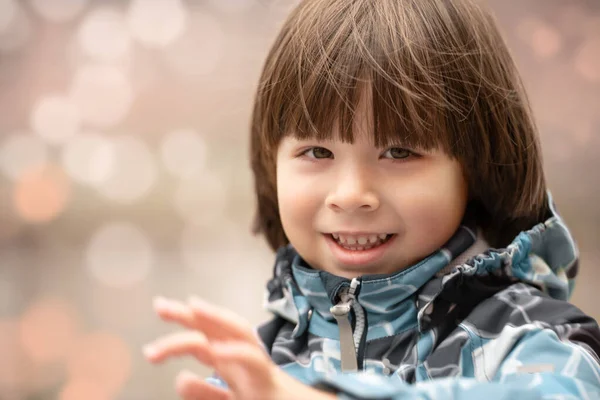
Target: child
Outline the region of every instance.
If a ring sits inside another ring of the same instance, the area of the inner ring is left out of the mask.
[[[178,391],[184,399],[433,399],[600,399],[600,331],[595,321],[567,302],[578,269],[576,248],[565,225],[555,211],[545,183],[537,132],[514,64],[491,16],[474,0],[304,0],[290,15],[268,56],[257,92],[251,128],[251,153],[258,204],[256,228],[277,252],[273,278],[268,284],[267,308],[276,316],[254,334],[249,326],[233,313],[191,298],[188,304],[159,298],[155,305],[160,316],[193,330],[160,340],[146,348],[146,356],[155,363],[176,355],[190,354],[215,369],[220,378],[209,384],[186,372],[178,378]]]

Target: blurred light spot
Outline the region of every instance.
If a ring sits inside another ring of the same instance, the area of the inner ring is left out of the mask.
[[[105,181],[110,175],[113,170],[115,161],[115,153],[112,142],[101,135],[93,132],[85,132],[77,135],[67,142],[63,149],[62,158],[63,167],[70,176],[79,183],[95,185]]]
[[[600,37],[594,37],[584,42],[577,52],[575,60],[575,67],[578,73],[584,78],[592,82],[600,82]]]
[[[47,222],[57,217],[65,208],[70,195],[70,183],[67,176],[61,169],[53,167],[37,167],[25,172],[16,183],[13,198],[14,206],[18,214],[26,221],[36,223],[42,223]]]
[[[147,194],[155,182],[157,173],[152,154],[144,142],[131,136],[123,136],[114,139],[112,142],[114,158],[113,166],[108,177],[101,182],[98,189],[103,195],[112,200],[124,203],[131,203]]]
[[[185,76],[200,76],[209,74],[215,71],[223,54],[225,40],[223,31],[216,19],[204,14],[199,14],[194,16],[193,24],[190,25],[184,34],[166,48],[164,54],[168,65],[176,72]]]
[[[74,18],[83,11],[89,0],[31,0],[32,7],[39,15],[48,20],[54,22],[66,22]]]
[[[211,5],[219,10],[229,13],[239,13],[244,12],[248,10],[256,4],[256,0],[207,0]]]
[[[535,31],[532,40],[532,45],[537,54],[542,57],[549,57],[553,56],[558,53],[562,46],[562,39],[559,32],[551,26],[547,26],[542,28]]]
[[[72,100],[80,107],[82,120],[89,125],[102,128],[112,127],[119,123],[129,112],[133,101],[133,91],[130,83],[122,72],[116,68],[105,65],[89,65],[79,70],[75,75],[71,91]]]
[[[128,50],[118,57],[111,58],[108,54],[105,58],[98,54],[96,55],[92,54],[82,45],[80,31],[79,33],[69,36],[64,42],[65,47],[64,54],[66,61],[66,67],[70,76],[74,76],[76,72],[80,70],[82,66],[93,65],[106,65],[116,69],[124,75],[128,80],[130,87],[133,83],[133,78],[132,71],[135,65],[139,62],[144,62],[139,60],[137,52],[133,51],[133,45],[128,46]]]
[[[111,396],[98,384],[92,380],[88,379],[79,379],[75,380],[71,380],[64,386],[59,395],[58,400],[111,400]]]
[[[24,352],[19,339],[19,333],[18,324],[16,321],[0,319],[0,356],[0,393],[12,393],[16,394],[23,391],[30,384],[30,375],[34,368],[33,364]]]
[[[113,61],[123,57],[128,53],[131,47],[131,39],[127,25],[125,15],[117,9],[106,7],[95,10],[88,14],[78,30],[78,39],[81,46],[88,55],[101,61]]]
[[[208,172],[205,172],[196,178],[180,182],[174,194],[174,205],[176,211],[184,221],[194,225],[200,225],[208,227],[220,221],[225,216],[228,197],[227,189],[224,183],[216,176]]]
[[[189,130],[178,130],[167,134],[163,141],[161,148],[161,152],[162,160],[169,172],[180,178],[190,178],[201,173],[205,164],[206,152],[206,145],[204,140],[196,131],[188,129]]]
[[[87,247],[86,256],[86,265],[92,276],[105,285],[119,288],[132,286],[146,278],[154,261],[152,247],[144,232],[131,224],[123,223],[112,223],[104,226],[95,233]]]
[[[55,298],[47,298],[39,301],[30,306],[23,315],[20,322],[20,339],[23,347],[31,359],[40,365],[65,360],[78,331],[77,313],[71,304],[63,300]]]
[[[0,0],[0,35],[7,31],[13,23],[16,18],[18,11],[18,4],[13,0]]]
[[[80,127],[80,120],[79,111],[75,105],[70,99],[60,96],[48,96],[38,99],[33,108],[31,119],[31,126],[37,134],[50,143],[59,144],[76,134]]]
[[[48,151],[45,143],[38,137],[26,132],[17,132],[8,135],[0,146],[0,169],[9,179],[16,180],[26,171],[32,168],[44,165],[48,158]]]
[[[10,23],[0,30],[0,53],[8,53],[13,52],[24,47],[31,35],[32,28],[31,19],[27,13],[13,0],[13,4],[17,5],[15,15],[10,19]],[[0,8],[0,16],[3,12]]]
[[[520,22],[517,28],[518,33],[522,40],[532,47],[532,48],[537,55],[541,57],[550,57],[556,55],[562,47],[563,41],[559,31],[553,26],[538,18],[530,17],[531,18],[526,18]]]
[[[77,400],[94,398],[113,398],[120,390],[130,376],[132,367],[132,360],[130,351],[126,344],[121,338],[109,333],[93,333],[80,338],[76,343],[67,364],[67,371],[72,384],[79,381],[77,390],[69,389],[81,395],[74,397],[60,397],[61,400]],[[96,396],[105,395],[110,397],[93,397],[94,392]],[[92,391],[89,397],[86,391]],[[65,396],[72,396],[68,392]],[[84,381],[90,383],[84,385]],[[81,396],[84,392],[86,395]]]
[[[142,43],[148,46],[155,47],[163,47],[174,41],[185,29],[187,24],[188,12],[181,0],[131,0],[128,17],[129,27],[133,36]]]

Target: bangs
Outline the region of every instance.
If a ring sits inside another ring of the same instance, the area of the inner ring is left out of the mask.
[[[379,147],[401,144],[405,147],[423,149],[440,148],[450,154],[450,144],[456,142],[448,128],[446,119],[453,107],[447,98],[445,76],[437,70],[435,63],[439,62],[434,45],[427,43],[429,33],[422,25],[406,26],[395,22],[403,20],[392,15],[400,12],[398,3],[383,1],[376,6],[370,1],[345,1],[320,8],[319,13],[311,13],[310,6],[296,11],[303,14],[284,36],[286,53],[278,57],[278,71],[274,71],[275,80],[268,84],[269,98],[275,102],[265,108],[277,112],[272,114],[274,129],[270,129],[269,142],[275,146],[286,134],[302,139],[333,139],[334,132],[344,142],[353,143],[356,112],[364,112],[372,132],[374,144]],[[334,16],[329,13],[336,13],[337,24],[328,23]]]
[[[480,0],[303,0],[288,17],[268,54],[256,93],[251,126],[251,156],[258,210],[255,231],[264,233],[273,249],[288,242],[279,215],[277,195],[277,154],[279,143],[289,134],[299,139],[336,140],[353,143],[364,118],[376,147],[398,146],[416,150],[439,149],[461,164],[482,231],[490,244],[499,247],[521,230],[538,222],[547,213],[546,188],[537,130],[519,74],[492,15],[483,9]]]

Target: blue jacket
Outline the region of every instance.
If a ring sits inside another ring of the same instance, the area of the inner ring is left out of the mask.
[[[449,262],[470,247],[475,240],[473,226],[463,225],[443,248],[417,264],[392,275],[371,275],[349,280],[309,268],[291,246],[279,249],[272,278],[268,284],[266,307],[274,313],[274,319],[259,327],[258,332],[274,362],[289,373],[305,383],[337,393],[340,399],[484,399],[600,399],[600,330],[596,321],[568,302],[578,268],[577,251],[569,231],[553,209],[549,219],[520,234],[505,248],[488,250],[442,274]]]

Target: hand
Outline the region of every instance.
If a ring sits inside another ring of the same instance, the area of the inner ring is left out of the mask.
[[[163,320],[177,323],[188,329],[159,339],[143,348],[146,358],[153,363],[160,363],[174,356],[191,355],[203,364],[213,368],[228,385],[228,389],[220,388],[210,384],[189,371],[181,371],[176,380],[176,390],[184,400],[291,400],[298,399],[333,400],[335,396],[303,384],[287,374],[272,362],[249,323],[233,312],[195,298],[185,303],[158,297],[154,303],[155,310]]]

